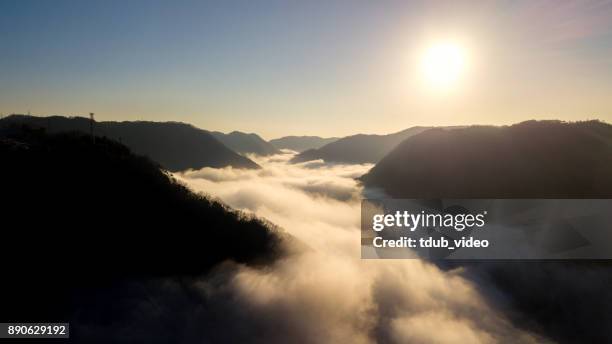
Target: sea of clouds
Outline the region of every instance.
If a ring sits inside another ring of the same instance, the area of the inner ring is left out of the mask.
[[[259,170],[221,169],[206,168],[174,174],[176,178],[194,190],[216,197],[231,206],[267,219],[295,237],[306,247],[266,268],[254,268],[229,264],[218,268],[210,275],[179,284],[167,280],[167,288],[187,290],[196,295],[201,305],[197,312],[188,311],[194,329],[182,329],[185,338],[216,342],[303,343],[484,343],[546,342],[544,338],[518,328],[484,298],[472,281],[464,277],[462,268],[443,270],[432,264],[419,260],[360,260],[360,200],[364,192],[379,193],[375,190],[362,190],[355,178],[365,173],[372,165],[349,165],[327,164],[317,161],[300,164],[288,164],[293,153],[285,152],[271,157],[250,157],[263,167]],[[184,318],[185,308],[176,307],[180,312]]]
[[[286,241],[288,254],[270,265],[248,266],[227,262],[204,274],[195,276],[154,277],[138,276],[101,284],[71,294],[77,312],[69,319],[77,337],[88,343],[448,343],[583,343],[608,342],[612,335],[612,265],[606,261],[508,262],[451,263],[416,260],[360,260],[360,198],[385,197],[381,190],[363,190],[355,179],[369,169],[371,165],[335,165],[316,161],[300,164],[288,164],[293,153],[285,153],[266,158],[252,157],[264,168],[257,170],[215,169],[207,168],[173,174],[177,179],[195,191],[218,198],[230,206],[266,219],[297,239]],[[189,226],[178,219],[177,225]]]

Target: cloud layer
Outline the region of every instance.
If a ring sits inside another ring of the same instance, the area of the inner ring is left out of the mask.
[[[226,315],[216,319],[220,327],[235,330],[216,333],[218,341],[236,341],[282,343],[288,340],[304,343],[450,343],[543,342],[541,338],[514,327],[504,316],[489,305],[471,282],[463,277],[461,268],[445,272],[434,265],[418,260],[360,260],[359,210],[362,191],[354,179],[367,171],[372,165],[330,165],[320,162],[292,165],[287,163],[292,154],[286,153],[263,159],[254,157],[263,170],[205,169],[175,174],[177,178],[195,190],[215,196],[234,207],[255,213],[278,225],[309,247],[287,257],[267,269],[257,269],[234,265],[219,269],[216,273],[191,283],[188,288],[206,300],[214,300],[215,307],[206,306],[206,313],[217,307]]]

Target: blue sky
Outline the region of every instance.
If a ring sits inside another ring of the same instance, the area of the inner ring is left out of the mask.
[[[606,96],[612,92],[612,5],[608,2],[521,2],[291,1],[0,1],[0,112],[75,115],[95,112],[100,120],[179,120],[213,130],[257,132],[268,138],[291,134],[345,135],[360,132],[390,132],[414,125],[435,125],[481,123],[510,123],[531,118],[581,119],[598,117],[611,122],[612,108]],[[470,67],[452,92],[438,94],[419,86],[416,60],[429,43],[448,39],[459,41],[469,55]]]

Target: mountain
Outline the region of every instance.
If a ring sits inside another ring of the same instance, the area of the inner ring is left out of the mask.
[[[406,139],[361,178],[365,186],[382,188],[393,198],[612,198],[612,125],[596,121],[569,123],[557,121],[529,121],[509,126],[476,126],[453,130],[433,129]],[[560,261],[467,261],[447,263],[440,261],[434,263],[447,269],[461,267],[463,275],[488,292],[482,293],[489,303],[497,306],[516,325],[546,336],[559,343],[606,342],[612,334],[612,330],[600,324],[612,324],[612,290],[612,266],[609,261],[568,260]],[[591,320],[597,316],[597,323]]]
[[[272,145],[278,149],[288,149],[302,153],[301,152],[311,149],[317,149],[322,147],[327,144],[331,143],[340,139],[336,137],[328,138],[323,138],[316,136],[287,136],[275,139],[269,141]]]
[[[107,293],[112,290],[112,281],[134,278],[159,278],[167,276],[187,277],[204,274],[222,262],[231,261],[256,266],[269,264],[282,254],[281,244],[287,236],[261,220],[235,211],[222,204],[190,191],[148,158],[133,154],[126,146],[106,138],[92,138],[75,132],[49,135],[41,129],[6,127],[0,131],[0,160],[3,166],[0,175],[0,188],[5,202],[2,207],[3,243],[0,258],[6,265],[2,285],[0,319],[18,321],[42,319],[66,320],[81,311],[95,317],[104,315],[88,311],[86,305],[73,303],[77,294],[89,288],[102,288]]]
[[[381,187],[392,197],[407,198],[534,198],[612,197],[612,126],[598,121],[568,123],[557,121],[527,121],[516,125],[499,127],[477,126],[453,130],[435,129],[407,138],[365,175],[361,179],[366,186]]]
[[[95,122],[94,130],[95,136],[104,136],[118,140],[126,145],[137,154],[145,155],[159,163],[165,168],[172,171],[176,171],[206,167],[213,167],[217,168],[229,166],[237,168],[260,168],[257,164],[231,150],[206,131],[187,124],[176,122],[151,122],[143,121],[129,122]],[[83,117],[63,117],[59,116],[45,117],[39,117],[20,115],[12,115],[0,120],[0,127],[24,124],[30,126],[44,128],[50,133],[74,131],[90,133],[90,120]]]
[[[293,158],[290,162],[297,163],[313,160],[322,159],[326,162],[355,163],[376,163],[381,159],[398,144],[408,137],[415,135],[431,128],[432,127],[414,127],[395,133],[387,135],[370,135],[360,134],[346,137],[325,145],[318,149],[312,149],[304,151]]]
[[[216,131],[210,133],[221,142],[232,150],[241,154],[254,154],[262,156],[266,156],[279,153],[279,150],[256,134],[252,133],[249,134],[236,131],[226,134]]]

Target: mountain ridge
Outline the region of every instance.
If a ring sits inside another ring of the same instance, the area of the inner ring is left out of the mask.
[[[236,152],[243,155],[246,154],[254,154],[262,156],[267,156],[279,153],[279,150],[271,144],[263,139],[258,135],[254,133],[245,133],[238,131],[233,131],[228,134],[217,131],[210,131],[211,134],[225,145]]]
[[[317,136],[286,136],[275,139],[268,141],[278,149],[289,149],[300,153],[307,150],[312,149],[316,149],[320,148],[325,145],[333,142],[338,140],[340,138],[336,137],[325,138]]]
[[[385,135],[369,134],[358,134],[349,136],[339,139],[320,148],[307,150],[295,156],[290,162],[299,163],[314,160],[322,159],[326,162],[351,163],[376,163],[381,159],[392,149],[404,139],[411,136],[432,128],[433,127],[426,127],[416,126],[394,133]]]
[[[473,126],[454,130],[433,129],[405,139],[360,179],[368,187],[382,187],[391,197],[406,198],[519,198],[523,197],[556,198],[578,197],[585,194],[600,197],[612,196],[612,144],[612,125],[597,121],[590,121],[569,123],[558,121],[526,121],[509,126]],[[587,171],[583,166],[592,166]]]
[[[130,147],[135,153],[148,156],[168,170],[176,171],[206,167],[220,168],[230,166],[236,168],[255,169],[260,168],[257,164],[227,147],[207,131],[203,130],[182,122],[120,121],[103,121],[94,123],[94,136],[105,136],[120,141]],[[12,125],[25,125],[44,128],[50,133],[56,133],[74,131],[85,133],[90,133],[90,119],[83,117],[71,117],[57,116],[39,117],[24,115],[11,115],[0,120],[0,128]]]
[[[205,274],[218,265],[228,261],[255,267],[270,264],[286,252],[282,243],[289,239],[288,235],[266,221],[231,209],[225,205],[208,197],[192,192],[147,157],[135,155],[124,145],[110,139],[99,137],[95,140],[78,132],[47,134],[41,128],[13,127],[0,132],[0,159],[3,163],[0,181],[3,196],[11,200],[3,208],[3,220],[11,224],[4,232],[4,240],[12,243],[1,250],[0,259],[11,264],[6,270],[13,278],[3,281],[1,300],[3,307],[0,316],[20,321],[36,319],[68,319],[79,310],[74,309],[70,298],[82,289],[95,288],[126,279],[151,279],[179,276],[183,278]],[[45,281],[42,288],[39,281]]]

